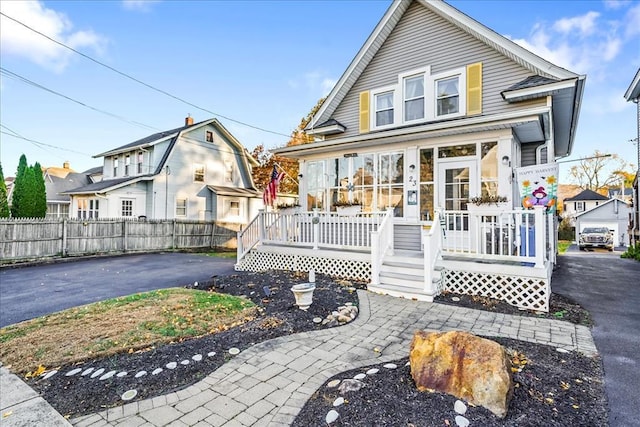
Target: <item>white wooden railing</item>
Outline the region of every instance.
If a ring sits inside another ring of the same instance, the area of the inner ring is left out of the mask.
[[[255,219],[244,229],[238,232],[238,262],[242,259],[249,251],[259,243],[311,247],[315,249],[326,248],[360,250],[369,250],[372,245],[371,233],[377,231],[388,212],[361,213],[353,216],[340,216],[333,212],[300,212],[289,214],[283,214],[276,212],[259,211]]]
[[[393,212],[393,208],[389,208],[384,217],[377,230],[371,233],[371,283],[375,285],[380,284],[380,270],[385,254],[393,252],[394,233]]]
[[[425,290],[426,294],[435,295],[439,293],[434,282],[436,261],[441,258],[443,235],[443,229],[440,225],[440,221],[444,214],[436,210],[434,213],[434,219],[431,227],[423,237],[424,266]]]
[[[556,259],[551,253],[555,251],[549,228],[553,228],[553,219],[548,219],[542,206],[533,210],[525,210],[521,209],[511,210],[488,209],[481,211],[444,211],[444,219],[441,223],[444,237],[442,250],[444,254],[449,254],[501,261],[508,261],[519,262],[523,265],[543,268],[545,261]]]

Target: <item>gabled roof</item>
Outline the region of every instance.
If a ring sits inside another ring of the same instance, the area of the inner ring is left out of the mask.
[[[640,97],[640,68],[639,68],[632,82],[626,92],[624,96],[627,101],[637,102]]]
[[[69,202],[70,199],[66,191],[86,185],[91,182],[88,176],[84,173],[68,172],[64,178],[54,175],[49,175],[48,180],[45,182],[47,202]]]
[[[152,175],[149,174],[140,176],[119,178],[104,180],[68,190],[62,193],[71,195],[78,194],[87,194],[102,193],[116,189],[140,181],[153,179]]]
[[[609,199],[605,202],[597,206],[582,212],[574,216],[577,218],[586,214],[588,214],[602,208],[615,201],[619,203],[621,203],[629,207],[631,204],[623,200],[616,198],[611,198],[613,199]]]
[[[565,199],[565,201],[593,201],[610,200],[609,198],[589,189],[587,189],[571,198]]]
[[[557,79],[553,79],[537,75],[533,76],[530,76],[520,82],[517,83],[506,89],[506,91],[511,91],[531,88],[551,83],[554,83],[558,81]]]
[[[551,79],[561,80],[582,77],[572,72],[557,66],[534,54],[476,21],[453,7],[440,0],[394,0],[394,1],[332,90],[306,129],[315,128],[318,124],[327,121],[374,57],[412,2],[416,1],[454,25],[498,51],[537,75]]]

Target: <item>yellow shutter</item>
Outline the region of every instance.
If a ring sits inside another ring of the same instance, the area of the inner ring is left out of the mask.
[[[467,115],[474,115],[482,113],[482,62],[467,65],[466,81],[467,91],[467,97],[466,101],[467,107]]]
[[[370,95],[369,91],[365,91],[360,93],[359,100],[359,133],[369,133],[370,121],[369,113],[370,109]]]

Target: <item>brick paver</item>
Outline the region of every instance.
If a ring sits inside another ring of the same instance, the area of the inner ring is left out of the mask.
[[[70,421],[76,426],[95,425],[136,425],[142,419],[156,426],[162,426],[174,421],[175,425],[197,426],[208,425],[240,426],[255,425],[289,425],[310,396],[330,377],[346,370],[397,359],[407,356],[409,345],[415,331],[419,329],[433,331],[464,330],[478,335],[507,337],[542,344],[592,355],[597,353],[590,331],[587,327],[563,321],[492,313],[447,305],[421,302],[358,291],[360,313],[356,320],[345,326],[281,337],[253,346],[231,360],[197,384],[175,393],[142,401]]]

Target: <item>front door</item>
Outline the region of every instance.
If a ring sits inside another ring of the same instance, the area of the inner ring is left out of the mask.
[[[444,208],[446,214],[444,247],[453,250],[468,250],[471,246],[469,227],[469,218],[466,211],[470,196],[470,192],[477,187],[476,162],[471,160],[463,161],[441,162],[438,167],[438,206]]]

